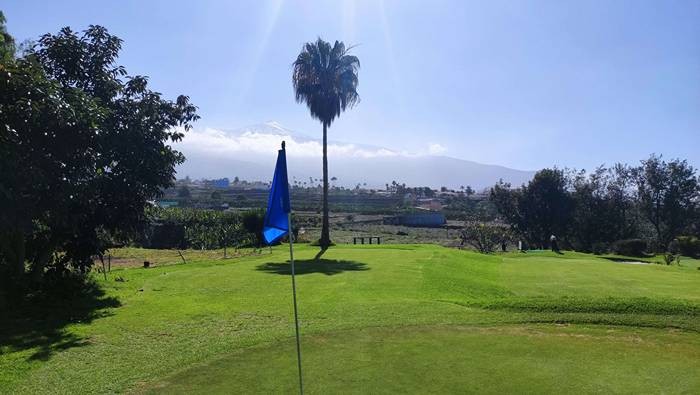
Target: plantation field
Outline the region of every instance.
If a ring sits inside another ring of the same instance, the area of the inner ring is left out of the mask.
[[[632,265],[584,254],[539,252],[484,255],[431,245],[336,246],[328,251],[319,262],[312,260],[318,249],[301,244],[296,251],[299,275],[297,281],[301,323],[305,389],[309,393],[425,393],[465,392],[690,393],[700,392],[700,274],[697,261],[683,259],[682,266]],[[230,259],[191,255],[186,265],[168,252],[141,250],[122,251],[121,255],[158,262],[155,268],[113,267],[107,281],[96,275],[98,289],[66,306],[62,304],[28,310],[22,317],[10,317],[0,322],[0,393],[293,393],[297,388],[296,364],[287,245],[257,253],[247,252]]]

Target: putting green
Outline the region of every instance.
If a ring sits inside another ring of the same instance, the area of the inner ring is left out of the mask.
[[[313,260],[318,248],[300,244],[295,252],[305,374],[308,393],[366,392],[623,392],[700,393],[700,272],[695,261],[685,260],[683,266],[625,265],[590,255],[568,252],[562,255],[545,252],[484,255],[429,245],[338,246],[328,250],[321,260]],[[96,277],[101,291],[70,304],[63,304],[0,321],[0,394],[165,392],[232,393],[294,393],[297,383],[287,245],[263,253],[230,259],[188,260],[187,264],[167,265],[156,259],[163,251],[143,251],[145,259],[159,262],[154,268],[115,268],[106,280]]]
[[[305,388],[307,393],[453,393],[469,392],[492,393],[681,393],[690,388],[700,388],[700,343],[697,337],[675,331],[649,329],[630,331],[626,329],[547,325],[511,325],[494,327],[454,326],[428,326],[393,328],[369,328],[303,337],[303,353]],[[148,393],[295,393],[297,386],[294,340],[290,340],[236,351],[225,357],[187,369],[136,391]]]

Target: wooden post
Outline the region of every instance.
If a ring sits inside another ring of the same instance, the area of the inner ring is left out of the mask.
[[[102,265],[102,269],[104,277],[104,280],[107,281],[106,270],[103,254],[100,254],[99,257],[101,261]]]

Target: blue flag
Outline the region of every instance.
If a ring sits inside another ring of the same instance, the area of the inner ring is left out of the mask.
[[[282,149],[278,151],[278,156],[272,184],[269,197],[267,210],[264,222],[263,235],[267,244],[273,244],[289,233],[289,220],[288,215],[291,211],[290,206],[286,160],[286,155],[283,141]]]

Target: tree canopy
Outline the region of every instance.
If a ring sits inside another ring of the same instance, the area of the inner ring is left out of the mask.
[[[641,239],[653,241],[650,245],[654,251],[664,251],[672,240],[682,235],[697,234],[698,206],[700,199],[700,181],[696,174],[696,170],[685,161],[677,159],[666,162],[659,156],[652,155],[635,167],[619,164],[610,168],[600,167],[591,173],[546,169],[539,171],[529,183],[519,188],[514,188],[504,183],[499,183],[492,188],[490,197],[499,214],[524,240],[532,245],[541,247],[547,245],[547,237],[551,232],[564,241],[568,247],[585,251],[605,250],[616,241],[631,239]]]
[[[100,26],[90,26],[87,30],[77,33],[65,27],[58,34],[44,34],[34,46],[19,58],[5,57],[0,65],[0,110],[3,120],[0,130],[0,206],[7,208],[0,213],[0,270],[8,270],[15,279],[24,275],[26,259],[35,278],[41,278],[48,264],[60,271],[71,266],[83,270],[92,264],[91,256],[102,253],[107,246],[106,235],[128,235],[144,218],[144,206],[174,181],[175,166],[184,161],[184,156],[168,144],[180,140],[198,117],[187,96],[179,96],[173,102],[148,88],[148,77],[128,75],[125,68],[116,64],[122,41]]]
[[[695,222],[694,214],[700,198],[700,184],[695,175],[695,169],[684,160],[675,159],[669,162],[664,161],[661,157],[652,155],[649,159],[642,161],[641,165],[632,172],[637,188],[637,194],[641,211],[655,229],[657,241],[660,246],[665,246],[685,228]]]
[[[312,117],[319,120],[326,126],[330,126],[334,119],[347,109],[353,107],[360,100],[357,91],[358,82],[359,58],[347,53],[352,47],[346,48],[343,42],[335,41],[334,45],[319,38],[314,42],[306,43],[303,49],[293,64],[293,85],[297,102],[306,104],[310,111]]]
[[[15,43],[13,37],[7,32],[5,24],[6,20],[4,15],[2,11],[0,11],[0,61],[4,63],[9,61],[13,59],[15,52]]]

